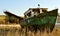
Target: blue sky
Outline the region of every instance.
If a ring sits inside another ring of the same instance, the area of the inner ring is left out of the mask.
[[[23,13],[30,8],[34,8],[39,6],[36,5],[40,4],[40,7],[43,8],[48,8],[48,10],[51,10],[57,8],[59,9],[60,7],[59,3],[60,5],[60,0],[0,0],[0,15],[4,14],[3,10],[4,11],[6,11],[6,10],[11,12],[11,13],[15,14],[19,16],[23,16]]]

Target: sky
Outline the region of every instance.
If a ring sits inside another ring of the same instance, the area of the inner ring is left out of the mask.
[[[25,11],[27,11],[29,8],[37,8],[39,3],[41,8],[48,8],[48,10],[52,10],[58,8],[59,10],[60,11],[60,5],[59,4],[60,4],[60,0],[0,0],[0,15],[4,15],[4,11],[8,11],[19,16],[23,16]],[[60,13],[60,12],[59,13]]]

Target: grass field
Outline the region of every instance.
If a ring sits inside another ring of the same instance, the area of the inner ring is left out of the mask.
[[[0,36],[25,36],[26,34],[25,29],[22,30],[20,26],[21,25],[0,25]],[[39,31],[38,29],[37,33],[34,33],[34,31],[30,32],[32,31],[27,32],[27,36],[60,36],[60,27],[56,27],[56,25],[52,33],[48,33],[47,34],[46,29],[44,33],[40,32]]]
[[[36,34],[33,34],[34,32],[32,34],[32,36],[60,36],[60,27],[56,28],[58,27],[55,27],[52,33],[48,33],[47,34],[46,29],[44,33],[40,33],[38,30]]]

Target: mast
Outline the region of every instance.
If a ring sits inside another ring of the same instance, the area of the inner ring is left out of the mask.
[[[38,8],[40,8],[40,4],[38,4]]]
[[[42,9],[40,8],[40,4],[38,4],[38,7],[40,11],[40,13],[42,13]]]

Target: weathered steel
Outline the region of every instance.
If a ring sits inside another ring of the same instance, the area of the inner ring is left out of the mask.
[[[32,17],[25,19],[20,22],[20,25],[24,28],[26,25],[28,29],[28,30],[35,31],[36,33],[37,29],[41,31],[42,32],[44,32],[45,28],[46,29],[48,33],[49,31],[52,32],[55,25],[56,20],[58,13],[58,9],[54,9],[56,10],[49,11],[45,13],[41,13],[37,16]]]

